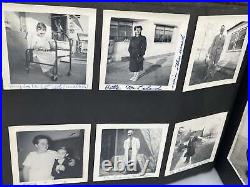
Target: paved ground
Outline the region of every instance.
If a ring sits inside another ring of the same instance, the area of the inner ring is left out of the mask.
[[[129,80],[132,76],[133,75],[129,70],[129,61],[124,61],[114,62],[108,63],[107,67],[106,80],[106,84],[120,84],[141,85],[158,85],[167,86],[168,84],[172,66],[173,60],[174,55],[161,55],[163,56],[153,57],[144,60],[144,71],[138,81],[134,82]]]
[[[200,63],[195,62],[193,68],[191,77],[190,81],[190,85],[192,85],[209,82],[223,80],[227,79],[231,79],[233,78],[235,69],[234,69],[230,66],[231,67],[227,67],[227,64],[225,67],[221,67],[221,69],[216,72],[214,76],[214,78],[208,77],[210,78],[205,79],[207,71],[207,67],[204,63],[198,62]],[[236,68],[235,66],[234,68]]]
[[[14,84],[85,84],[86,82],[86,65],[82,63],[74,63],[74,60],[72,63],[72,69],[71,74],[69,77],[67,74],[69,66],[69,65],[64,63],[60,63],[58,80],[57,81],[53,81],[42,73],[40,66],[40,65],[36,64],[32,64],[30,68],[30,72],[28,73],[25,71],[24,62],[20,63],[15,63],[15,66],[10,64],[10,71],[11,83]]]

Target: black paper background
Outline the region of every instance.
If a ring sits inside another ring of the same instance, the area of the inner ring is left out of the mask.
[[[241,105],[237,105],[241,110],[235,114],[231,113],[236,103],[235,99],[237,95],[246,98],[244,86],[239,87],[241,83],[247,87],[247,78],[241,79],[243,76],[247,77],[247,51],[244,59],[237,83],[187,92],[183,93],[182,89],[185,77],[186,71],[195,31],[196,24],[198,16],[236,14],[247,14],[247,5],[216,3],[36,3],[41,4],[81,7],[86,8],[97,8],[96,38],[95,47],[93,90],[88,91],[84,90],[17,90],[3,91],[2,99],[3,119],[3,184],[11,184],[12,180],[8,131],[8,126],[25,125],[81,123],[92,123],[89,171],[89,182],[92,183],[94,155],[95,131],[95,124],[112,123],[170,123],[169,129],[160,176],[159,178],[137,179],[130,180],[98,182],[102,183],[167,183],[211,169],[215,165],[211,163],[164,178],[165,168],[175,123],[212,114],[228,111],[235,117],[230,117],[227,123],[227,130],[224,134],[223,146],[226,144],[232,143],[234,134],[239,124],[231,121],[237,119],[244,107]],[[125,91],[99,91],[99,70],[101,50],[102,26],[102,9],[128,10],[135,11],[157,12],[191,14],[181,67],[176,91],[147,92]],[[215,167],[221,173],[225,173],[221,175],[225,183],[239,183],[237,177],[227,177],[234,175],[234,171],[230,170],[228,164],[225,165],[217,163],[226,162],[227,150],[220,149]]]

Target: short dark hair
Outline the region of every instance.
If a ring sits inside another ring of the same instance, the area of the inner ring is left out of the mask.
[[[43,135],[38,135],[34,137],[32,141],[33,144],[36,145],[40,142],[38,141],[42,139],[47,139],[48,140],[48,144],[50,144],[51,140],[51,138],[47,136]]]
[[[36,30],[41,29],[45,29],[46,31],[47,28],[45,24],[41,22],[39,22],[36,27]]]
[[[137,28],[141,28],[139,29],[143,30],[142,26],[135,26],[134,28],[134,32]]]
[[[61,150],[65,150],[68,154],[69,152],[69,151],[67,147],[63,146],[62,146],[58,148],[57,151],[63,149]]]

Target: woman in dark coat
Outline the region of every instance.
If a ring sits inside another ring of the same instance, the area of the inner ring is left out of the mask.
[[[146,49],[147,45],[146,37],[141,35],[142,27],[142,26],[134,26],[135,36],[132,37],[130,41],[129,48],[128,50],[130,54],[130,59],[129,70],[134,73],[132,78],[129,80],[133,81],[137,81],[139,77],[139,72],[143,70],[143,63],[144,59],[143,57],[145,54]]]

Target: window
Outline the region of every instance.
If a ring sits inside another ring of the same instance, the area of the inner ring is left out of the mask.
[[[125,41],[130,39],[132,37],[133,33],[133,22],[131,21],[116,20],[112,19],[111,21],[110,28],[110,40],[115,40],[117,42]]]
[[[20,26],[20,32],[27,32],[26,23],[26,14],[23,12],[19,12],[19,16]]]
[[[155,31],[155,35],[154,42],[160,42],[169,43],[173,40],[172,39],[173,34],[174,26],[160,25],[156,25]]]
[[[238,50],[242,49],[242,48],[246,34],[246,32],[247,28],[244,28],[240,30],[233,33],[232,33],[228,49],[229,51],[234,50]]]
[[[51,21],[52,35],[52,39],[60,41],[66,41],[66,37],[64,33],[69,33],[71,32],[70,28],[68,32],[67,27],[67,15],[59,14],[52,14],[51,17]]]

